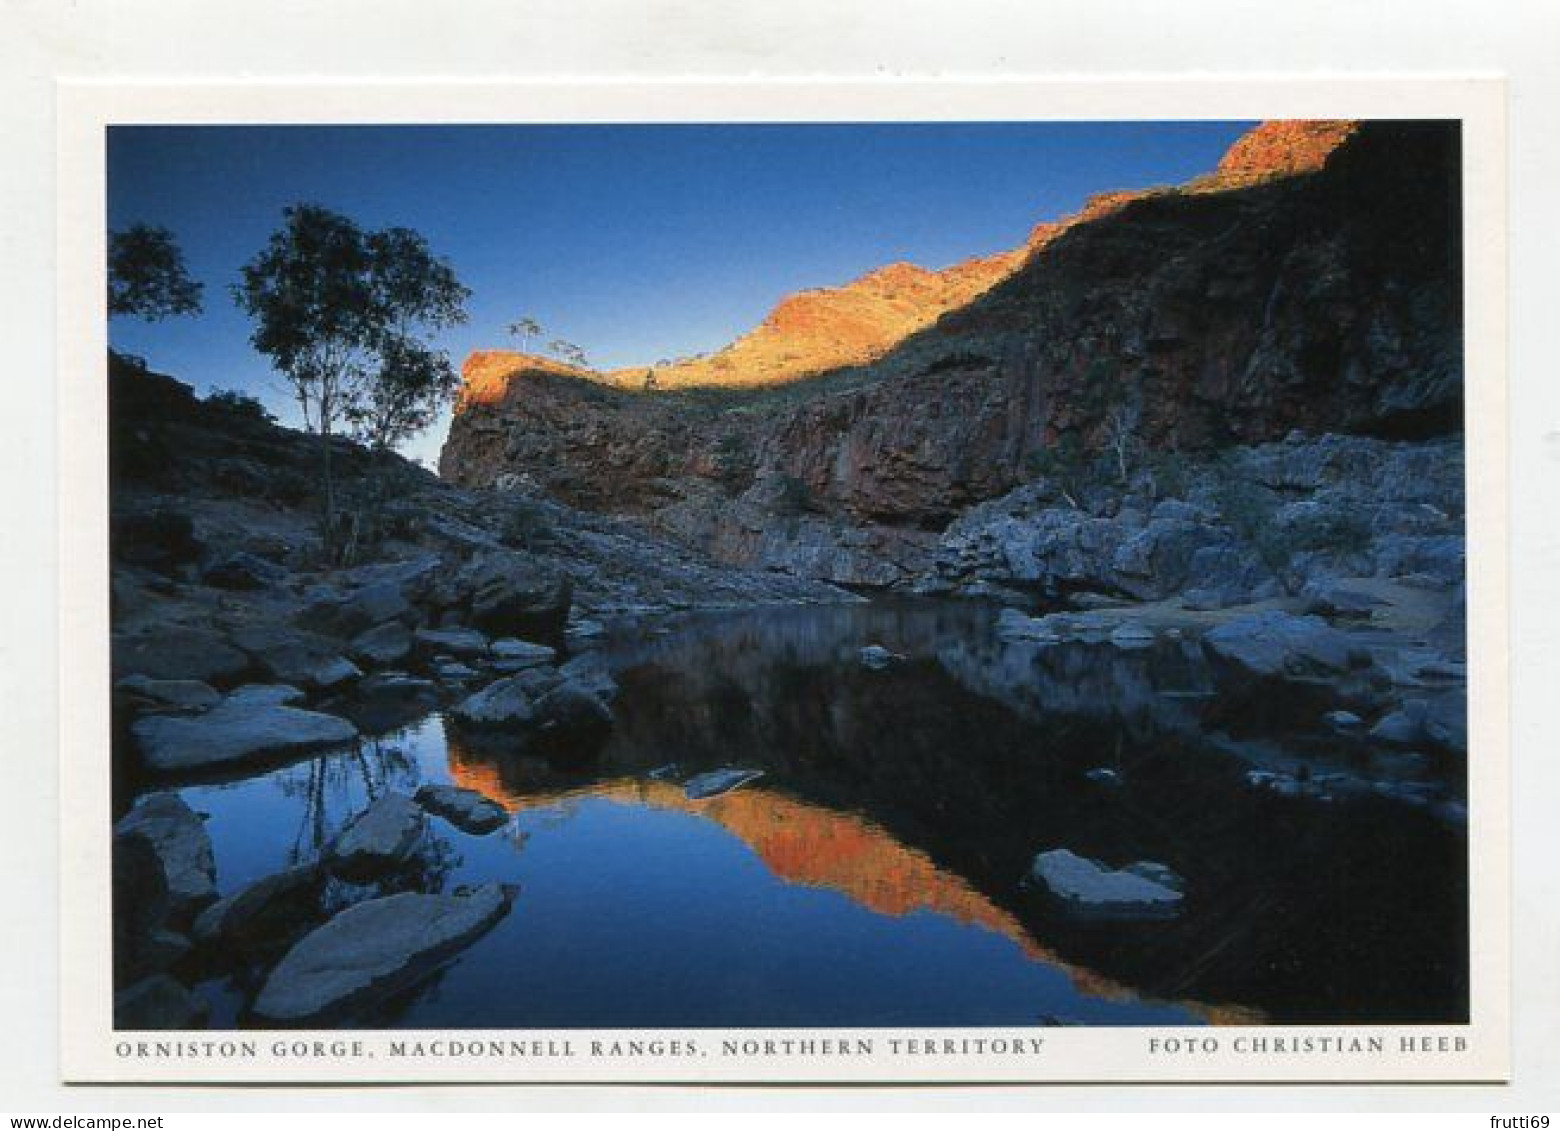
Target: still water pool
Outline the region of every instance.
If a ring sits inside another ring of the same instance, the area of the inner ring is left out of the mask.
[[[1104,645],[1012,646],[996,638],[989,608],[929,603],[764,611],[667,621],[607,640],[597,654],[619,684],[614,734],[591,762],[562,768],[528,751],[522,740],[475,739],[438,714],[356,745],[235,780],[180,788],[189,805],[207,816],[223,893],[320,854],[342,825],[382,792],[452,781],[501,802],[512,817],[498,832],[473,837],[434,817],[414,866],[391,887],[434,892],[494,880],[519,886],[512,911],[497,927],[365,1024],[421,1028],[779,1026],[1177,1025],[1228,1022],[1452,1021],[1466,1015],[1465,831],[1429,813],[1370,794],[1285,796],[1251,785],[1252,765],[1380,772],[1365,751],[1336,749],[1290,713],[1232,708],[1190,644],[1126,651]],[[1021,883],[1035,853],[1061,846],[1117,867],[1138,859],[1164,863],[1187,879],[1186,912],[1172,921],[1078,922]],[[216,1027],[240,1025],[262,971],[217,972],[201,983]],[[720,766],[762,771],[762,776],[722,796],[691,800],[679,782]],[[884,671],[862,666],[858,652],[874,642],[906,657]],[[330,896],[339,904],[374,893],[339,887]]]

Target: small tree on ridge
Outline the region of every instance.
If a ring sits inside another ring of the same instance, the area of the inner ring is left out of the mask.
[[[257,256],[242,268],[234,299],[256,322],[250,341],[288,381],[298,402],[306,428],[320,436],[324,510],[323,534],[328,557],[335,554],[337,505],[331,455],[332,439],[343,422],[375,446],[389,446],[426,424],[454,388],[454,375],[446,357],[418,340],[417,333],[464,320],[462,304],[468,293],[445,262],[435,259],[421,235],[402,227],[369,234],[348,218],[318,205],[300,204],[284,209],[283,224]]]
[[[189,276],[182,253],[171,232],[165,228],[137,223],[124,230],[110,234],[108,252],[108,311],[111,316],[134,316],[151,323],[170,316],[198,314],[201,309],[202,285]]]

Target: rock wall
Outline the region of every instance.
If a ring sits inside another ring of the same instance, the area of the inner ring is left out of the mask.
[[[443,476],[478,487],[511,476],[581,507],[632,514],[725,560],[866,584],[891,584],[924,570],[935,536],[969,507],[1028,482],[1048,455],[1068,446],[1095,453],[1123,434],[1136,448],[1199,452],[1275,439],[1295,429],[1415,439],[1460,431],[1462,384],[1459,146],[1455,123],[1267,123],[1240,140],[1216,171],[1181,188],[1103,196],[1063,223],[1040,226],[1023,248],[989,261],[967,299],[863,363],[801,376],[764,367],[716,383],[650,390],[512,355],[476,354],[467,367],[469,387],[440,460]],[[765,358],[781,356],[786,318],[766,322]],[[803,319],[808,349],[830,333]]]

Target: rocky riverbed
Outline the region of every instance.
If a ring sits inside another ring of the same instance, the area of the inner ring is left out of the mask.
[[[205,402],[163,377],[115,373],[114,621],[116,1014],[126,1029],[210,1025],[840,1023],[904,1017],[904,1001],[925,998],[924,1023],[1453,1019],[1466,1007],[1461,920],[1467,743],[1460,446],[1299,435],[1184,469],[1177,480],[1077,485],[1043,477],[968,513],[946,531],[913,599],[859,596],[818,581],[721,565],[618,521],[518,492],[457,490],[406,464],[343,445],[338,462],[357,524],[357,560],[328,567],[320,558],[307,439]],[[653,994],[622,982],[649,954],[675,976],[731,968],[743,993]],[[794,972],[783,977],[732,950],[734,916],[766,916]],[[616,913],[635,926],[573,962],[545,949]],[[981,987],[924,996],[951,953],[990,966]],[[865,930],[852,991],[834,983],[824,956]],[[691,836],[699,866],[664,875],[655,862]],[[539,971],[514,992],[495,990],[525,960]],[[881,973],[890,951],[928,963]]]
[[[655,617],[616,628],[508,676],[472,655],[481,677],[444,693],[445,708],[327,749],[236,765],[224,774],[138,776],[115,835],[122,1026],[321,1024],[435,1026],[890,1023],[1165,1023],[1452,1019],[1465,1008],[1463,890],[1463,760],[1430,724],[1405,743],[1358,699],[1339,698],[1311,667],[1337,658],[1369,688],[1374,661],[1358,627],[1321,640],[1305,615],[1270,609],[1219,613],[1270,666],[1223,661],[1208,636],[1159,620],[1148,642],[1106,630],[1039,641],[1012,629],[1046,619],[971,601],[922,600]],[[572,681],[582,708],[572,741],[540,720],[539,705]]]

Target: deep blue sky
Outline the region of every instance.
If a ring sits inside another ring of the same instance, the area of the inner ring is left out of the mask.
[[[512,345],[502,328],[522,313],[541,321],[546,335],[575,342],[602,368],[715,349],[757,323],[781,296],[797,289],[837,284],[895,259],[933,267],[1015,246],[1035,223],[1072,212],[1092,193],[1180,181],[1209,170],[1249,122],[792,125],[292,127],[112,127],[108,144],[108,223],[113,230],[143,221],[172,229],[194,276],[205,284],[205,313],[154,324],[116,318],[111,342],[204,391],[232,387],[258,395],[286,422],[296,418],[281,381],[248,344],[249,324],[228,295],[240,267],[262,246],[288,204],[307,200],[341,211],[368,228],[400,224],[420,230],[472,290],[469,322],[439,339],[457,365],[472,348]],[[407,450],[425,460],[437,453],[443,422]]]

